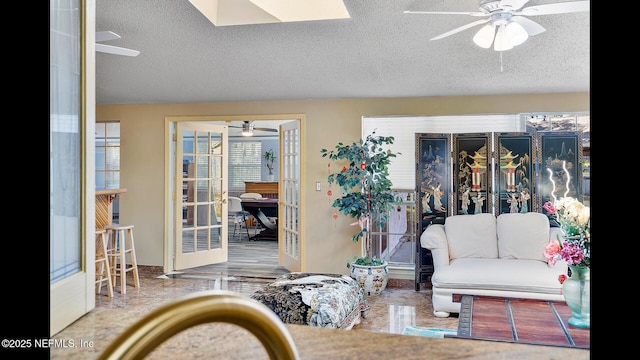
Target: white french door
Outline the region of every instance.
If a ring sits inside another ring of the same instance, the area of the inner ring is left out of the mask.
[[[178,270],[217,263],[226,262],[228,258],[228,242],[227,175],[228,127],[221,125],[204,124],[192,122],[178,122],[176,136],[175,193],[175,241],[174,245],[175,253],[174,269]]]
[[[301,173],[300,164],[300,121],[291,121],[280,126],[280,156],[279,209],[279,233],[278,237],[279,253],[279,264],[291,271],[302,271],[301,257],[301,218],[300,179]]]
[[[61,0],[50,2],[50,112],[49,135],[49,262],[50,276],[49,305],[49,335],[53,336],[93,309],[95,305],[95,179],[94,175],[95,163],[95,53],[94,40],[95,18],[95,0]],[[18,309],[11,307],[12,311],[29,310],[24,306],[18,305]]]

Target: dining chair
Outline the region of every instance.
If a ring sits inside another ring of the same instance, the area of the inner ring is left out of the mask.
[[[243,201],[238,197],[228,196],[228,218],[231,224],[232,222],[234,226],[233,236],[235,236],[237,232],[242,230],[243,224],[246,230],[248,239],[250,237],[249,230],[246,223],[247,219],[247,213],[242,207],[241,201]]]
[[[262,195],[258,193],[244,193],[239,195],[239,197],[242,199],[263,199]]]
[[[243,200],[259,200],[264,199],[261,194],[257,193],[248,192],[246,193],[240,194],[239,197]],[[249,214],[254,230],[259,231],[261,228],[259,221]]]

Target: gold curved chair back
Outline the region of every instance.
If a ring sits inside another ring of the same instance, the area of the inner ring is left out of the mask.
[[[139,320],[114,340],[104,352],[100,355],[99,359],[142,359],[162,343],[176,334],[191,327],[211,322],[224,322],[234,324],[244,328],[257,337],[269,355],[270,359],[299,359],[298,351],[290,334],[284,324],[277,315],[264,305],[245,296],[233,292],[216,290],[200,292],[189,295],[160,307]]]

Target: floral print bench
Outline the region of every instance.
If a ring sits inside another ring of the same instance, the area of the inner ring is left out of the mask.
[[[284,323],[305,325],[329,328],[350,329],[356,324],[360,323],[361,317],[365,318],[367,313],[370,308],[363,290],[354,279],[346,275],[292,272],[280,276],[260,290],[250,296],[265,305],[277,314]]]

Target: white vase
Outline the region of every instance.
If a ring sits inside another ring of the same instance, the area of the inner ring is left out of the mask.
[[[268,181],[270,182],[274,182],[274,174],[269,174],[268,177]]]
[[[373,266],[367,265],[358,265],[352,262],[350,265],[350,276],[356,280],[364,290],[366,296],[375,295],[379,295],[386,287],[388,280],[388,263],[386,262],[382,265]]]

